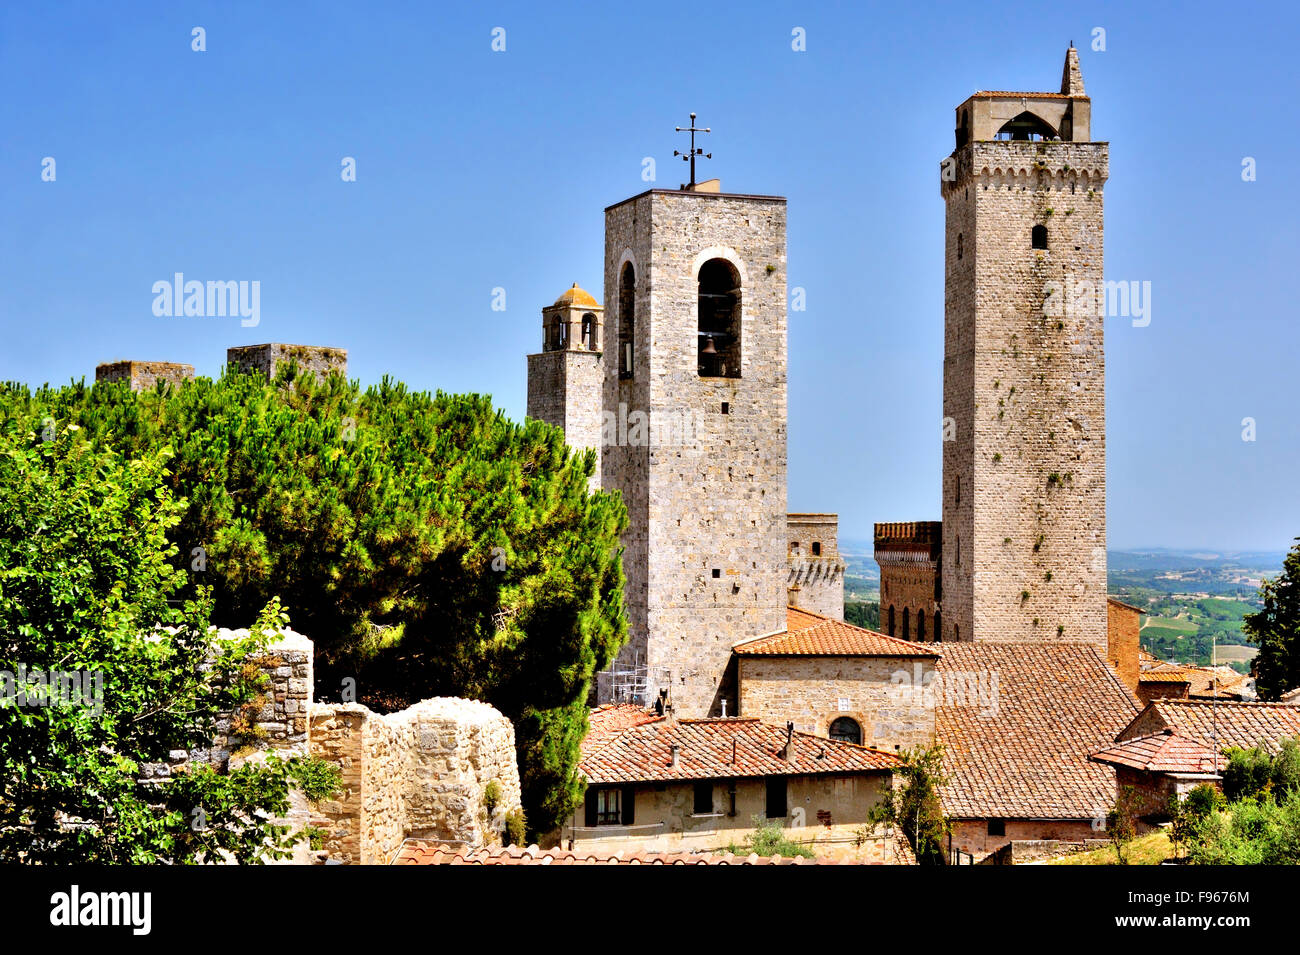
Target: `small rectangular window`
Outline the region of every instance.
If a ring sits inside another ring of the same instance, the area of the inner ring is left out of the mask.
[[[721,413],[725,415],[729,413],[729,402],[721,402]]]
[[[598,789],[596,804],[596,825],[619,825],[621,821],[621,790],[614,788]]]
[[[988,836],[1005,837],[1005,819],[988,819]]]
[[[714,568],[712,571],[712,578],[719,579],[721,574],[720,569]]]
[[[768,777],[766,784],[766,818],[771,819],[783,819],[787,814],[787,779],[783,777]]]
[[[693,812],[698,815],[713,813],[713,781],[697,781],[694,785],[694,801]]]

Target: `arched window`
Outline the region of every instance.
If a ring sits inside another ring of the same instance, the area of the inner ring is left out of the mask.
[[[925,627],[926,621],[924,610],[918,610],[917,619],[917,634],[916,638],[918,642],[925,642],[926,638],[926,631]]]
[[[1048,248],[1048,235],[1046,225],[1039,224],[1032,227],[1031,234],[1031,248],[1045,250]]]
[[[905,607],[902,614],[902,630],[901,637],[907,640],[911,640],[910,619],[910,609]]]
[[[1006,140],[1035,141],[1059,139],[1057,131],[1043,119],[1032,112],[1024,111],[1003,125],[994,137],[999,140]]]
[[[888,609],[888,621],[887,632],[889,636],[895,636],[895,609],[892,604]]]
[[[862,733],[860,725],[854,720],[848,717],[839,717],[830,724],[828,735],[830,739],[838,741],[861,745],[862,739]]]
[[[791,556],[796,557],[800,556],[800,543],[797,541],[792,541],[789,548]]]
[[[935,642],[942,642],[943,640],[942,622],[941,611],[936,610],[934,617],[934,624]]]
[[[595,317],[592,313],[583,314],[582,321],[582,345],[585,350],[591,351],[595,351],[599,350],[599,344],[596,339],[596,328]]]
[[[620,281],[619,302],[619,378],[632,378],[634,374],[633,356],[635,320],[635,274],[632,264],[629,262],[624,265]]]
[[[698,278],[698,374],[702,377],[740,377],[741,355],[741,291],[739,274],[733,265],[725,259],[714,258],[701,265]]]

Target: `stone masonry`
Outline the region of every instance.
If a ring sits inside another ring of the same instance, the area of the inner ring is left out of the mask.
[[[131,391],[153,391],[159,382],[164,382],[176,387],[185,381],[192,380],[194,376],[194,369],[192,365],[172,362],[161,362],[125,360],[113,362],[102,363],[96,366],[95,377],[96,382],[111,382],[123,380],[128,381]]]
[[[740,715],[780,725],[793,720],[796,730],[825,738],[834,719],[850,717],[862,728],[862,744],[892,752],[934,743],[935,710],[922,695],[910,691],[913,686],[927,686],[934,673],[935,658],[822,656],[749,656],[739,657]]]
[[[946,204],[944,417],[955,433],[943,445],[943,638],[988,641],[1087,641],[1106,648],[1105,420],[1102,291],[1103,188],[1108,175],[1108,144],[1090,141],[1090,102],[1083,92],[1076,51],[1069,50],[1061,93],[978,93],[957,108],[957,147],[941,169],[941,191]],[[1017,126],[1042,131],[1045,138],[994,139]]]
[[[576,284],[551,306],[543,310],[543,352],[528,355],[527,416],[558,427],[564,431],[566,443],[576,451],[591,449],[597,453],[596,467],[589,482],[589,490],[597,490],[602,482],[600,466],[603,380],[602,354],[603,340],[603,308]]]
[[[941,522],[876,523],[874,529],[874,556],[880,568],[880,630],[890,636],[925,642],[939,641],[943,632],[941,605]]]
[[[620,359],[605,362],[604,406],[621,420],[648,414],[649,437],[624,428],[602,448],[602,487],[622,492],[631,523],[625,536],[626,608],[631,638],[622,658],[670,670],[674,703],[683,717],[717,714],[725,697],[734,713],[735,681],[728,667],[731,646],[739,640],[783,629],[787,594],[786,505],[786,204],[783,198],[654,189],[606,208],[605,299],[612,311],[607,335],[617,343],[623,321],[631,325],[631,368]],[[717,258],[738,277],[740,302],[739,341],[730,341],[731,378],[700,375],[700,269]],[[635,291],[620,301],[620,287],[626,273]]]
[[[243,370],[256,370],[273,379],[280,366],[292,362],[302,370],[314,373],[319,378],[333,371],[347,377],[347,350],[341,348],[273,343],[257,345],[239,346],[227,348],[227,363],[237,365]]]
[[[816,513],[787,514],[787,539],[789,572],[787,580],[788,605],[836,619],[843,619],[844,597],[844,564],[838,552],[837,541],[838,522],[836,514]]]
[[[461,846],[500,845],[505,816],[520,809],[521,790],[517,768],[513,725],[488,703],[454,698],[431,698],[394,714],[380,715],[359,704],[317,704],[311,709],[310,752],[339,766],[343,774],[343,792],[317,806],[312,822],[326,831],[325,846],[332,859],[345,863],[385,864],[391,861],[405,838],[418,838]],[[486,789],[494,780],[499,792],[496,804],[489,809]]]

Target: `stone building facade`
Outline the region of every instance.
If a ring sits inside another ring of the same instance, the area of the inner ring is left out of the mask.
[[[837,544],[838,528],[837,515],[824,513],[793,513],[787,515],[787,533],[789,572],[787,583],[787,605],[837,619],[843,619],[845,565],[840,557]]]
[[[602,365],[603,335],[603,309],[592,296],[575,284],[543,312],[543,352],[528,355],[527,416],[555,426],[564,431],[567,444],[576,451],[592,449],[596,454],[596,467],[589,482],[590,490],[598,489],[601,481],[600,460],[604,378]]]
[[[674,702],[683,716],[719,714],[724,698],[734,704],[734,681],[728,665],[732,645],[741,639],[783,628],[787,596],[786,499],[786,202],[778,197],[654,189],[606,208],[605,299],[609,309],[603,407],[617,416],[621,426],[602,449],[602,488],[620,492],[630,514],[623,555],[630,640],[621,658],[668,670]]]
[[[1060,93],[976,93],[957,108],[956,148],[941,168],[941,191],[946,204],[944,417],[954,433],[943,443],[943,637],[987,641],[1085,641],[1106,647],[1105,416],[1102,293],[1103,188],[1108,176],[1108,144],[1090,139],[1090,100],[1084,93],[1076,49],[1069,49]]]
[[[96,366],[95,382],[128,381],[131,391],[152,391],[160,381],[176,386],[195,377],[193,365],[170,362],[161,362],[125,360],[113,362],[102,363]]]

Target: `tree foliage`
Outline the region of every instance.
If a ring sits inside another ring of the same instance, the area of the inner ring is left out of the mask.
[[[133,394],[122,384],[6,391],[0,411],[38,429],[43,418],[78,424],[88,443],[133,457],[172,447],[166,487],[187,502],[169,536],[192,583],[211,587],[215,623],[241,627],[275,594],[317,647],[316,697],[342,700],[355,685],[357,700],[385,712],[437,694],[485,699],[515,724],[525,808],[535,833],[550,830],[575,806],[583,788],[576,770],[579,743],[586,730],[586,697],[595,672],[607,665],[626,638],[619,539],[627,514],[616,495],[586,492],[595,455],[569,453],[560,431],[536,421],[513,424],[482,396],[415,393],[388,379],[366,391],[334,374],[320,382],[288,365],[275,381],[230,370],[219,380],[199,378],[179,388]]]
[[[872,824],[887,824],[901,828],[920,864],[944,864],[946,860],[946,840],[951,827],[942,810],[939,789],[948,782],[943,767],[943,744],[937,743],[928,748],[918,746],[902,752],[903,766],[895,772],[903,778],[903,786],[889,789],[883,801],[872,809],[869,819]]]
[[[1263,605],[1262,609],[1244,616],[1242,628],[1260,649],[1255,661],[1256,688],[1262,699],[1275,700],[1283,693],[1300,686],[1300,537],[1284,559],[1282,572],[1277,577],[1264,579],[1259,592]]]
[[[211,600],[205,590],[179,601],[185,577],[171,564],[177,549],[166,540],[185,508],[167,487],[166,452],[159,450],[130,461],[81,441],[76,429],[27,431],[12,417],[0,418],[0,669],[5,690],[0,705],[0,862],[186,863],[223,853],[229,861],[252,862],[286,856],[299,836],[270,820],[288,809],[288,788],[301,764],[277,759],[224,776],[203,768],[178,773],[164,786],[140,781],[144,763],[167,763],[169,751],[207,747],[217,712],[230,706],[241,691],[238,670],[243,659],[262,648],[281,615],[273,601],[247,640],[222,642],[219,654],[208,621]],[[78,674],[76,689],[50,674]]]

